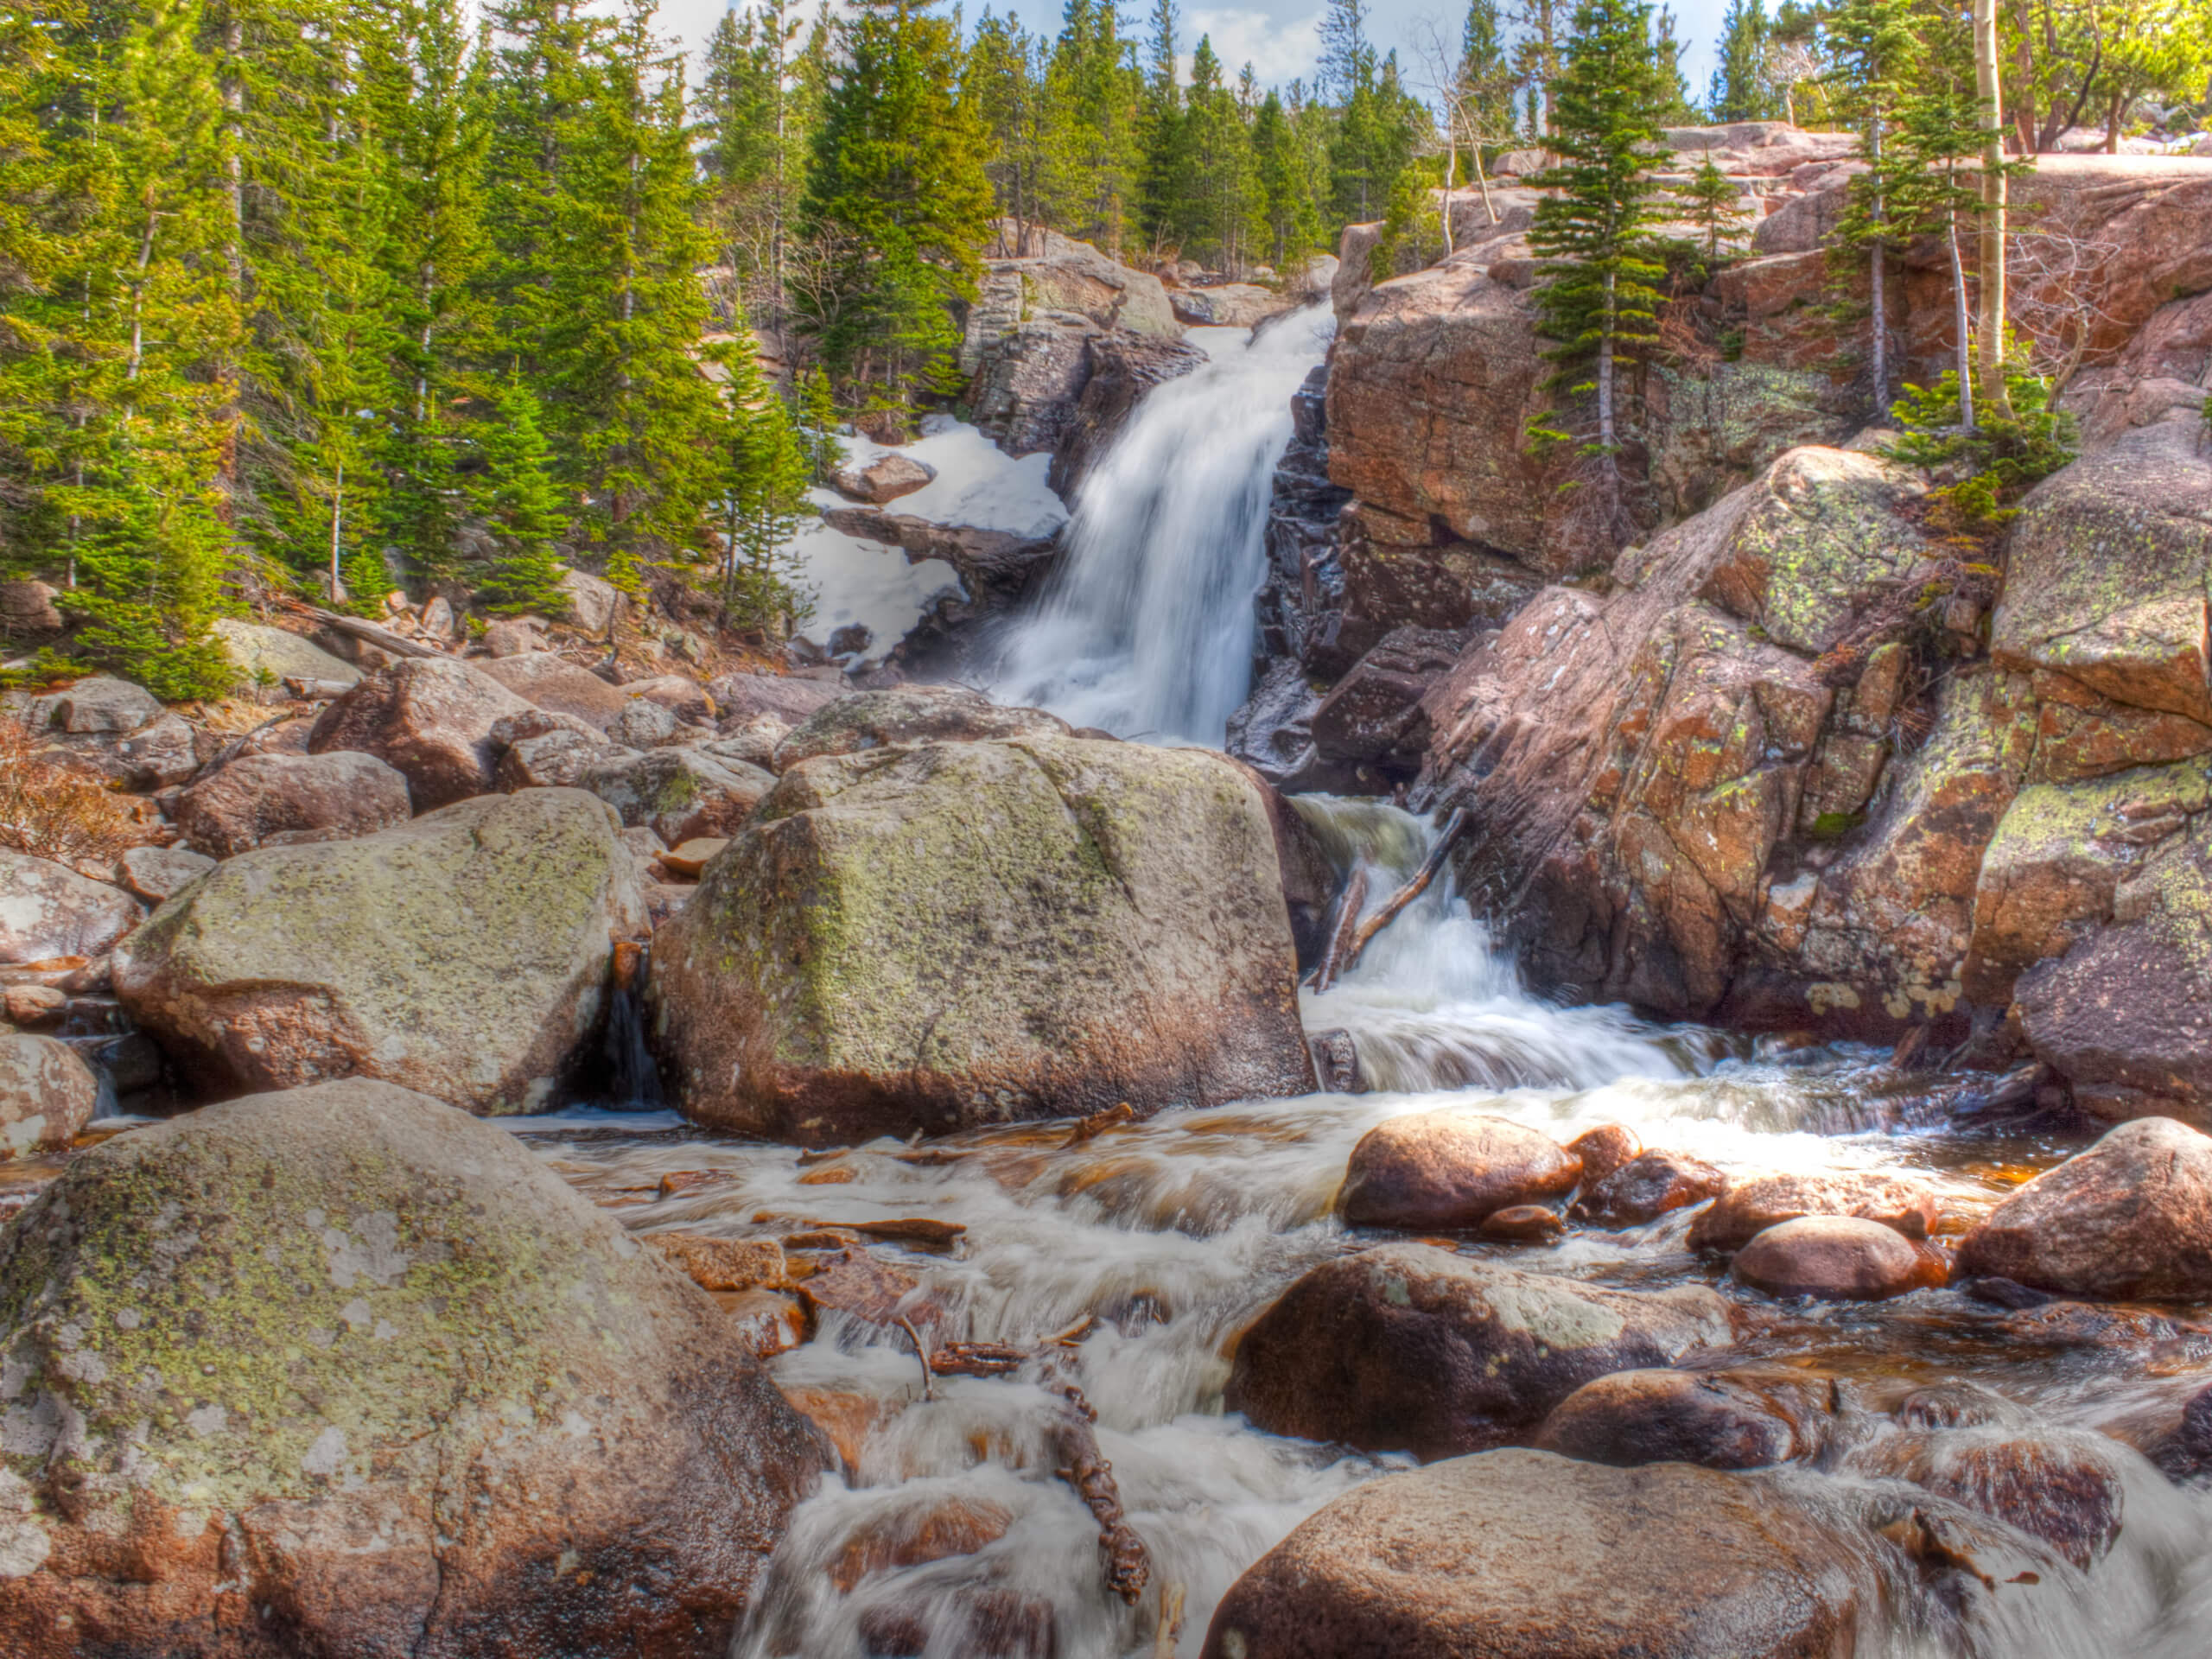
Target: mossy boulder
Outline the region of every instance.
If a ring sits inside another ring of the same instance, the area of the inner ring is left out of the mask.
[[[816,1143],[1090,1111],[1128,1102],[1139,1110],[1305,1092],[1315,1086],[1296,1007],[1294,951],[1265,800],[1239,766],[1211,753],[1053,736],[886,749],[808,760],[786,773],[742,835],[706,867],[692,901],[655,937],[652,1027],[691,1117],[718,1127]]]
[[[481,1113],[522,1112],[543,1103],[601,1015],[612,939],[642,936],[647,923],[632,859],[610,808],[581,790],[547,789],[464,802],[373,836],[342,842],[258,849],[232,859],[165,904],[117,957],[114,982],[125,1007],[204,1089],[216,1094],[288,1087],[349,1075],[386,1078]]]
[[[996,705],[980,694],[961,687],[915,685],[853,694],[808,715],[777,747],[774,768],[779,772],[803,760],[818,756],[855,753],[893,745],[990,740],[1067,734],[1066,723],[1040,709]]]
[[[228,1103],[118,1138],[79,1158],[0,1238],[0,1648],[27,1659],[86,1655],[242,1659],[299,1656],[717,1656],[725,1651],[760,1563],[823,1463],[817,1443],[711,1300],[503,1133],[406,1089],[355,1078]]]

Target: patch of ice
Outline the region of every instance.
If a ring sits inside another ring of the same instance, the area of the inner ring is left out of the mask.
[[[1017,458],[1008,455],[977,428],[941,415],[924,419],[921,436],[913,443],[893,449],[855,435],[842,438],[849,466],[861,467],[887,454],[898,454],[931,467],[937,475],[925,487],[887,504],[887,511],[941,524],[1004,531],[1036,540],[1054,535],[1069,517],[1068,510],[1046,483],[1052,457],[1043,452]],[[823,499],[830,505],[852,505],[833,495]]]

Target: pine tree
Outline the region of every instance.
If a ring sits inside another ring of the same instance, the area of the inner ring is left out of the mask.
[[[830,368],[881,406],[903,409],[919,393],[950,387],[958,340],[948,307],[974,296],[993,200],[982,165],[985,140],[976,110],[956,96],[958,46],[951,25],[929,14],[927,0],[861,0],[853,15],[836,23],[843,54],[825,95],[802,213],[805,231],[820,250],[823,274],[817,288],[799,298],[800,321],[816,338]]]
[[[973,106],[989,138],[991,160],[985,166],[999,216],[1014,220],[1018,241],[1045,216],[1049,162],[1046,84],[1038,44],[1011,16],[1000,17],[986,10],[969,46],[963,73],[963,99]]]
[[[1047,191],[1056,219],[1071,234],[1094,242],[1110,254],[1118,253],[1135,186],[1140,89],[1133,60],[1134,45],[1120,39],[1115,0],[1065,0],[1063,29],[1051,52],[1045,75],[1044,120],[1049,166]]]
[[[759,0],[753,7],[726,11],[707,49],[699,108],[700,161],[711,190],[709,213],[725,258],[738,271],[751,313],[780,319],[791,230],[804,163],[804,97],[795,76],[803,22],[790,0]]]
[[[1895,244],[1892,206],[1906,158],[1893,139],[1893,130],[1920,49],[1913,22],[1914,0],[1847,0],[1828,16],[1827,30],[1837,63],[1827,78],[1833,103],[1857,128],[1866,171],[1849,181],[1845,212],[1830,259],[1847,272],[1862,257],[1867,265],[1870,296],[1869,362],[1877,416],[1887,413],[1892,389],[1888,360],[1888,267]]]
[[[1649,9],[1637,0],[1579,0],[1555,94],[1552,143],[1561,161],[1538,179],[1552,192],[1537,206],[1530,245],[1548,261],[1536,296],[1545,334],[1556,343],[1548,354],[1560,365],[1554,385],[1580,393],[1573,378],[1593,364],[1594,442],[1584,448],[1600,460],[1602,475],[1618,481],[1618,362],[1654,343],[1662,270],[1643,250],[1655,188],[1648,170],[1661,150],[1655,112],[1664,94],[1649,44]]]
[[[807,446],[797,423],[762,374],[750,342],[740,340],[716,353],[727,375],[721,406],[721,531],[723,544],[718,578],[726,624],[773,638],[783,638],[806,619],[810,603],[800,583],[801,564],[790,546],[808,510],[806,493],[812,473]]]
[[[1704,118],[1690,100],[1687,81],[1680,63],[1688,46],[1680,37],[1678,22],[1671,7],[1662,3],[1656,9],[1653,24],[1653,51],[1660,81],[1662,101],[1657,117],[1664,126],[1691,126],[1702,124]]]
[[[842,461],[843,448],[836,434],[838,422],[832,387],[826,373],[817,365],[801,378],[798,388],[796,424],[809,465],[810,476],[815,484],[826,484]]]
[[[1566,0],[1514,0],[1507,17],[1522,35],[1513,51],[1513,66],[1517,79],[1526,89],[1529,111],[1528,130],[1531,138],[1542,144],[1551,129],[1552,86],[1560,71],[1559,45]]]
[[[1706,232],[1706,251],[1708,262],[1718,259],[1721,237],[1733,234],[1748,216],[1738,186],[1716,166],[1708,154],[1687,184],[1677,194],[1688,210],[1688,217]]]
[[[236,396],[227,369],[238,360],[241,332],[229,257],[235,238],[226,185],[227,148],[223,99],[207,59],[192,48],[205,24],[197,0],[151,0],[117,44],[112,73],[94,93],[100,118],[74,136],[88,152],[94,199],[108,207],[62,285],[80,294],[90,373],[73,392],[94,415],[73,432],[62,482],[48,492],[57,512],[76,524],[73,554],[79,583],[62,602],[85,620],[76,652],[133,678],[165,700],[218,693],[235,672],[207,626],[223,608],[232,548],[222,479]]]
[[[478,585],[479,601],[493,614],[560,616],[569,602],[559,585],[563,571],[554,546],[568,527],[537,398],[526,385],[515,378],[499,390],[494,417],[480,425],[478,441],[484,466],[471,476],[470,489],[476,508],[486,522],[496,548],[488,573]]]
[[[1223,85],[1221,65],[1209,38],[1202,36],[1194,52],[1185,118],[1183,173],[1177,188],[1174,226],[1186,251],[1219,269],[1241,273],[1247,248],[1260,231],[1260,204],[1254,186],[1250,139],[1234,95]]]
[[[1766,76],[1764,60],[1770,27],[1764,0],[1730,0],[1724,19],[1707,99],[1709,118],[1715,124],[1768,119],[1776,113]]]
[[[1893,149],[1898,164],[1891,178],[1888,205],[1901,235],[1933,234],[1942,241],[1951,276],[1959,420],[1962,430],[1975,427],[1970,291],[1961,250],[1961,223],[1980,212],[1982,198],[1976,171],[1985,140],[1982,105],[1975,92],[1972,31],[1953,17],[1923,13],[1920,29],[1923,53],[1913,67],[1914,88],[1900,99]]]
[[[1147,41],[1144,79],[1139,106],[1137,138],[1140,154],[1137,184],[1140,227],[1156,251],[1171,240],[1178,182],[1184,174],[1185,134],[1177,63],[1179,19],[1174,0],[1154,0]]]
[[[1253,124],[1251,139],[1262,248],[1266,260],[1280,270],[1322,246],[1324,232],[1310,175],[1302,160],[1299,133],[1280,96],[1271,91],[1263,99]]]

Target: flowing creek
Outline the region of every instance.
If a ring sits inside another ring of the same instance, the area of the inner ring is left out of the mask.
[[[1305,1269],[1378,1236],[1344,1229],[1332,1204],[1354,1142],[1385,1118],[1450,1103],[1519,1119],[1563,1140],[1603,1122],[1630,1125],[1646,1143],[1739,1170],[1909,1169],[1946,1193],[1948,1230],[1961,1230],[2012,1185],[2072,1149],[2066,1141],[1955,1131],[1939,1120],[1961,1097],[1930,1077],[1902,1077],[1871,1052],[1772,1052],[1697,1029],[1651,1027],[1616,1009],[1558,1009],[1528,995],[1443,882],[1383,931],[1349,976],[1304,1009],[1308,1029],[1347,1028],[1376,1090],[1168,1113],[1077,1141],[1066,1122],[1009,1126],[911,1147],[885,1141],[827,1158],[693,1133],[534,1125],[533,1143],[569,1179],[638,1229],[785,1237],[841,1224],[919,1217],[964,1227],[950,1252],[871,1246],[920,1280],[904,1306],[928,1343],[962,1338],[1026,1344],[1094,1319],[1059,1363],[1098,1413],[1098,1438],[1153,1563],[1153,1586],[1130,1608],[1105,1589],[1093,1517],[1055,1471],[1051,1430],[1059,1405],[1033,1363],[1013,1378],[938,1377],[928,1402],[908,1332],[835,1314],[771,1365],[779,1382],[840,1424],[850,1468],[804,1507],[772,1562],[733,1659],[1057,1655],[1061,1659],[1197,1653],[1213,1606],[1241,1571],[1325,1501],[1407,1463],[1265,1435],[1221,1408],[1236,1335]],[[2098,1341],[1947,1290],[1870,1305],[1777,1305],[1738,1288],[1687,1248],[1689,1211],[1620,1231],[1578,1227],[1548,1248],[1459,1242],[1465,1253],[1623,1287],[1713,1283],[1751,1315],[1732,1359],[1780,1361],[1847,1377],[1876,1405],[1946,1380],[1980,1383],[2024,1408],[2025,1425],[2002,1433],[2050,1443],[2119,1427],[2212,1378],[2212,1344],[2190,1339]],[[2130,1452],[2121,1540],[2102,1561],[2012,1599],[2002,1629],[1962,1624],[1901,1585],[1891,1628],[1861,1632],[1859,1652],[2045,1659],[2122,1653],[2177,1659],[2206,1652],[2212,1618],[2212,1509]],[[1336,847],[1395,871],[1418,861],[1427,828],[1393,808],[1305,797],[1302,808]],[[713,1179],[659,1197],[663,1178],[696,1172]],[[1832,1487],[1857,1475],[1808,1472],[1791,1478]]]
[[[938,1249],[871,1239],[865,1259],[912,1276],[893,1319],[830,1311],[771,1370],[836,1440],[846,1467],[802,1507],[766,1571],[732,1658],[1151,1659],[1198,1654],[1214,1607],[1239,1573],[1323,1503],[1410,1463],[1268,1435],[1222,1408],[1236,1338],[1304,1270],[1385,1236],[1345,1228],[1333,1205],[1353,1145],[1389,1117],[1452,1104],[1519,1120],[1564,1141],[1603,1122],[1730,1171],[1900,1170],[1928,1179],[1945,1198],[1944,1234],[1961,1233],[2006,1192],[2086,1141],[1974,1114],[1986,1083],[1895,1071],[1885,1054],[1651,1026],[1618,1008],[1559,1008],[1530,995],[1446,878],[1381,932],[1351,972],[1302,1006],[1308,1032],[1349,1032],[1365,1091],[1176,1111],[1088,1134],[1062,1121],[818,1154],[715,1137],[662,1112],[516,1123],[553,1167],[635,1229],[790,1240],[794,1262],[838,1225],[918,1219],[961,1230]],[[1212,744],[1244,693],[1269,478],[1288,437],[1287,397],[1326,346],[1327,310],[1319,306],[1258,332],[1195,331],[1211,361],[1152,393],[1081,495],[1055,582],[1004,639],[996,695],[1132,738]],[[1693,1210],[1624,1230],[1576,1225],[1549,1246],[1438,1240],[1467,1255],[1628,1289],[1711,1284],[1743,1315],[1729,1363],[1775,1362],[1838,1376],[1867,1408],[1836,1452],[1781,1476],[1810,1513],[1833,1510],[1871,1480],[1897,1401],[1929,1384],[1974,1384],[2011,1401],[2018,1422],[1948,1431],[1936,1456],[1970,1460],[1993,1434],[2040,1471],[2088,1438],[2105,1448],[2212,1381],[2212,1338],[2147,1313],[2056,1319],[1941,1289],[1875,1304],[1778,1304],[1736,1286],[1686,1242]],[[2006,1577],[2011,1594],[1958,1606],[1915,1578],[1895,1553],[1856,1563],[1882,1590],[1856,1653],[2007,1659],[2197,1659],[2212,1651],[2212,1503],[2120,1446],[2124,1525],[2095,1564]],[[1151,1585],[1129,1605],[1106,1586],[1097,1522],[1063,1475],[1059,1381],[1078,1384],[1151,1567]],[[1432,830],[1387,804],[1306,796],[1297,804],[1342,870],[1363,857],[1376,868],[1372,905],[1421,861]],[[1002,1376],[939,1376],[926,1383],[914,1345],[976,1340],[1034,1348],[1059,1334],[1055,1358]]]

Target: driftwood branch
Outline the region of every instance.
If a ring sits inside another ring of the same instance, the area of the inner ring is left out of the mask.
[[[1341,896],[1327,950],[1313,977],[1314,989],[1323,991],[1355,966],[1370,942],[1431,886],[1456,842],[1465,830],[1468,821],[1465,809],[1454,808],[1417,872],[1363,921],[1358,918],[1366,893],[1366,866],[1357,868]]]
[[[442,657],[448,654],[416,640],[411,640],[363,619],[330,611],[297,601],[282,600],[276,601],[288,610],[397,656],[410,658]]]
[[[1088,1319],[1034,1346],[964,1341],[946,1345],[925,1358],[925,1370],[940,1376],[1001,1376],[1013,1374],[1034,1359],[1043,1359],[1043,1386],[1059,1399],[1061,1406],[1046,1435],[1058,1474],[1080,1497],[1097,1523],[1108,1586],[1129,1605],[1136,1603],[1150,1579],[1150,1556],[1141,1539],[1127,1521],[1110,1463],[1099,1448],[1095,1428],[1096,1415],[1078,1384],[1059,1371],[1057,1349],[1072,1343],[1091,1323]]]

